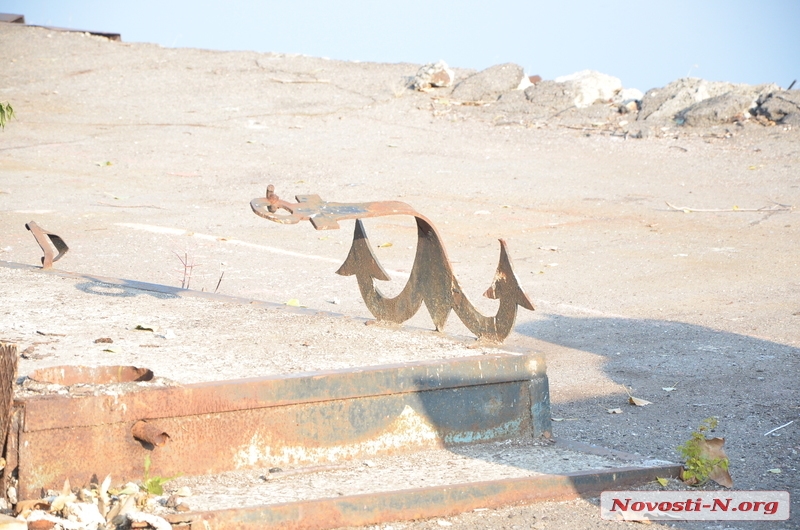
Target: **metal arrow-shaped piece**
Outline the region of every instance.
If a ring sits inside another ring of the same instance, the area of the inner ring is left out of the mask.
[[[348,256],[336,273],[347,276],[355,275],[363,298],[368,308],[377,320],[401,323],[411,318],[424,302],[437,330],[442,331],[450,313],[453,309],[468,329],[480,339],[501,343],[512,331],[518,306],[534,311],[534,307],[522,288],[514,272],[505,241],[500,239],[501,253],[493,283],[483,295],[501,301],[495,316],[484,316],[471,303],[458,284],[438,232],[429,220],[404,203],[395,201],[363,203],[330,203],[321,200],[318,195],[297,196],[297,203],[287,203],[274,194],[274,188],[269,185],[266,198],[252,199],[251,206],[256,214],[279,223],[294,224],[302,220],[310,220],[317,229],[339,228],[338,220],[356,219],[353,241]],[[418,235],[417,249],[410,277],[403,289],[397,296],[390,298],[382,294],[375,284],[375,280],[386,281],[390,279],[372,251],[361,218],[400,214],[415,216]],[[279,214],[277,210],[286,210],[289,214]]]
[[[33,235],[37,243],[43,251],[44,255],[41,259],[43,269],[50,269],[55,261],[57,261],[70,249],[61,237],[55,234],[49,232],[37,225],[34,221],[29,221],[25,226]],[[57,256],[50,246],[51,242],[57,251]]]

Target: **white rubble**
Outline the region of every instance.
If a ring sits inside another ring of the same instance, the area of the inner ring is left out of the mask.
[[[592,70],[585,70],[564,76],[558,77],[553,81],[559,83],[570,83],[573,87],[573,92],[575,93],[574,104],[577,108],[586,108],[599,101],[604,102],[611,101],[623,88],[621,80],[618,78]]]

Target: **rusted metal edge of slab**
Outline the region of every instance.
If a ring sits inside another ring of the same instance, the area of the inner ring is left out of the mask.
[[[31,24],[24,24],[28,27],[36,27],[52,31],[64,32],[85,33],[96,36],[101,36],[113,41],[121,41],[121,34],[118,33],[93,31],[69,28],[65,28]]]
[[[364,397],[458,388],[479,385],[527,381],[545,376],[546,368],[543,358],[536,355],[491,354],[440,361],[426,361],[362,368],[272,376],[268,377],[192,384],[183,386],[163,387],[119,394],[74,397],[58,395],[33,396],[16,402],[25,406],[24,432],[70,427],[96,425],[152,419],[217,413]],[[142,411],[147,411],[146,418],[142,418]]]
[[[0,13],[0,22],[8,23],[12,23],[25,24],[25,20],[24,15],[16,14],[4,13]]]
[[[603,491],[626,488],[652,481],[659,477],[678,477],[681,465],[670,464],[656,467],[631,467],[600,471],[596,470],[559,475],[548,475],[395,491],[223,510],[170,515],[166,517],[177,529],[181,525],[193,529],[236,530],[265,529],[319,530],[348,526],[357,526],[405,520],[411,520],[450,516],[480,508],[496,508],[509,505],[572,499],[579,497],[596,495]]]

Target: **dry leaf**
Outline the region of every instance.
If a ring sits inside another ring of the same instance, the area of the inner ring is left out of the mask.
[[[657,482],[663,487],[667,487],[669,483],[669,480],[666,478],[656,477]]]
[[[154,332],[156,328],[154,327],[143,325],[138,325],[133,329],[137,330]]]
[[[646,400],[645,400],[631,396],[629,396],[629,403],[632,405],[642,407],[647,405],[652,404],[652,403]]]
[[[49,511],[51,504],[45,499],[30,499],[28,500],[22,500],[18,501],[14,508],[15,514],[18,515],[24,512],[29,511],[36,510],[40,510]]]
[[[301,307],[300,303],[298,299],[289,299],[285,304],[285,305],[295,307]]]
[[[618,408],[615,408],[611,409],[607,409],[607,412],[610,414],[621,414],[623,413],[622,409]]]
[[[728,460],[727,456],[723,448],[724,442],[724,438],[715,437],[701,441],[699,445],[701,458],[711,460]],[[733,481],[728,471],[718,465],[708,474],[709,478],[723,487],[731,488],[733,485]]]
[[[51,503],[50,510],[51,513],[55,513],[59,512],[69,503],[75,502],[77,499],[75,495],[71,491],[69,480],[67,479],[64,484],[61,494]]]

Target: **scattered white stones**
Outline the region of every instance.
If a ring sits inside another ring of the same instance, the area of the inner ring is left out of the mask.
[[[77,521],[73,521],[55,516],[42,510],[34,510],[27,518],[28,523],[43,520],[51,523],[64,530],[88,530],[88,527],[82,523]],[[92,529],[97,529],[96,525],[92,527]]]
[[[100,512],[96,504],[84,503],[67,503],[63,511],[63,515],[69,520],[80,523],[89,530],[95,529],[99,527],[105,527],[106,523],[106,519]]]
[[[127,515],[128,520],[132,523],[146,523],[156,530],[172,530],[171,524],[164,518],[151,514],[143,512],[129,512]]]

